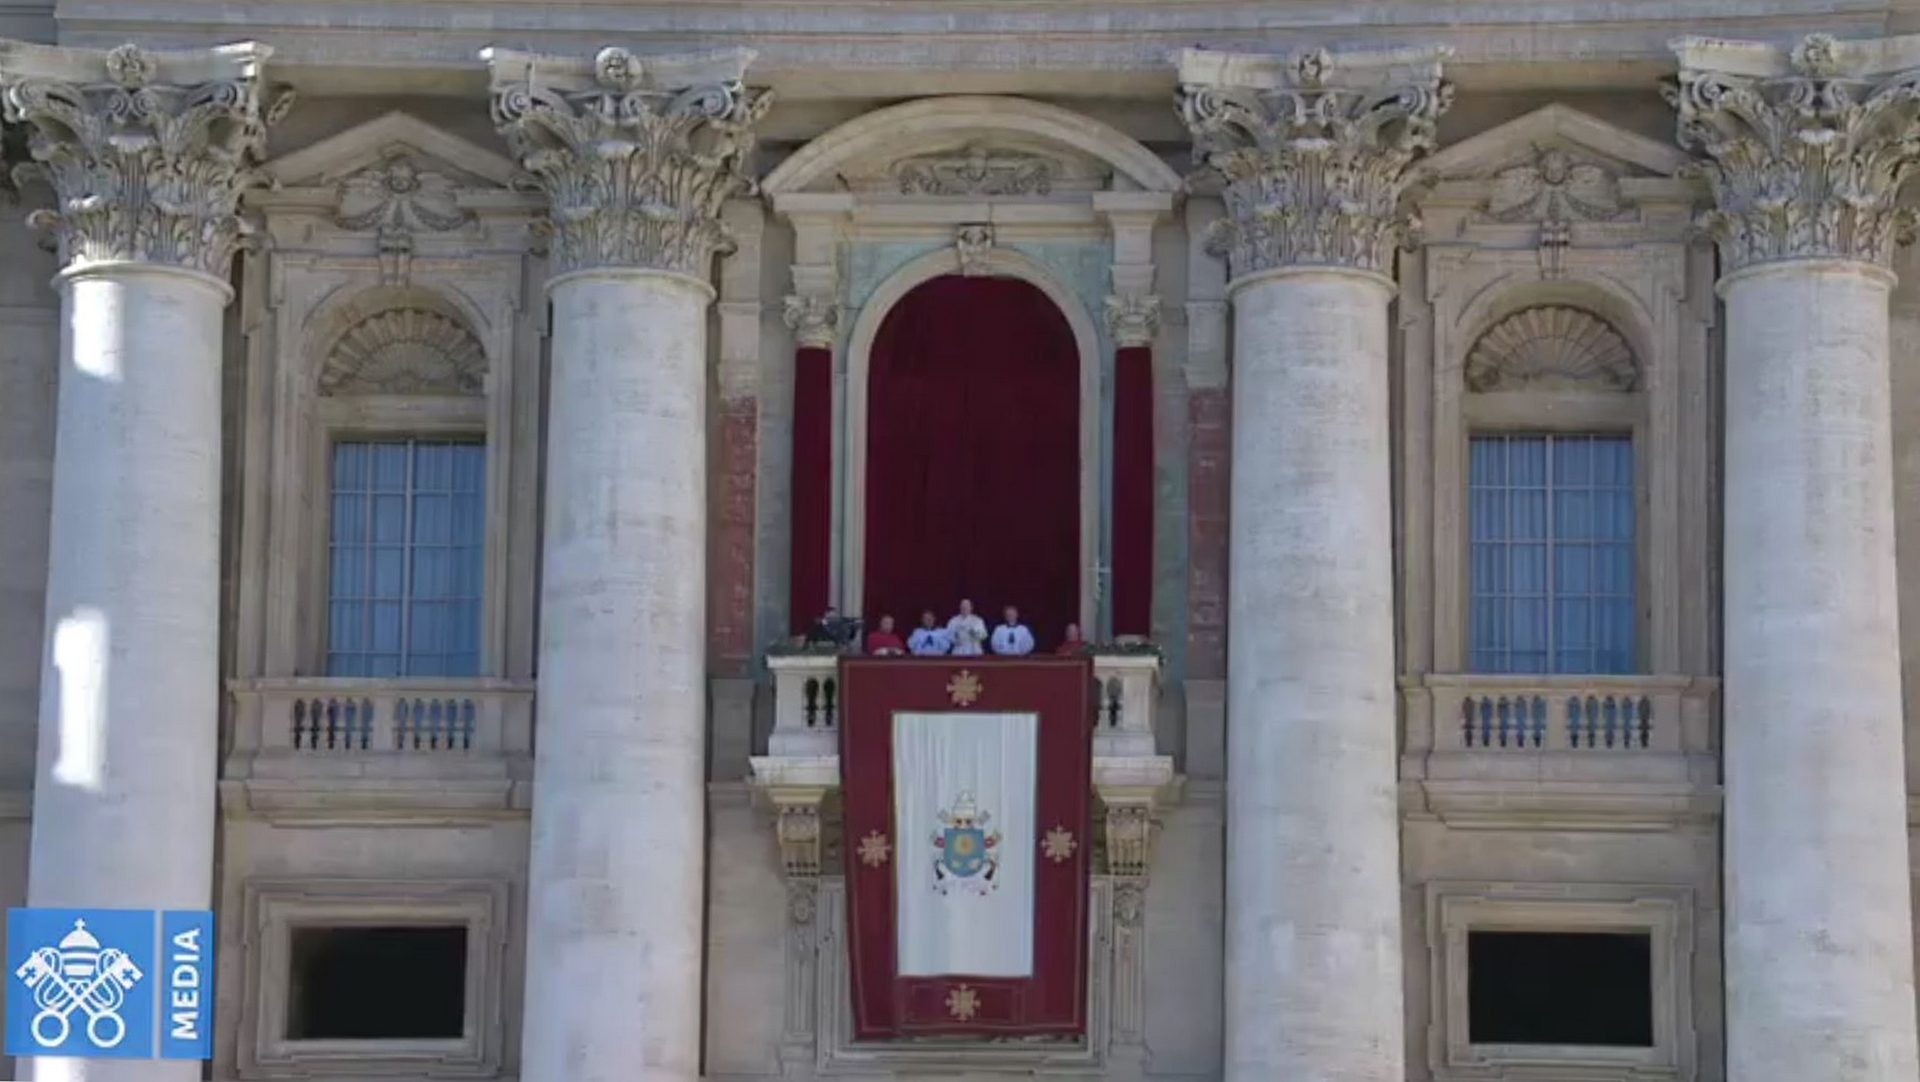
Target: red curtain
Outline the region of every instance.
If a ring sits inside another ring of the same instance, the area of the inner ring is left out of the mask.
[[[800,347],[795,353],[790,504],[789,626],[792,634],[804,634],[827,607],[830,581],[832,497],[832,352],[826,348]]]
[[[1116,352],[1114,423],[1112,526],[1112,622],[1115,635],[1150,636],[1153,577],[1154,494],[1154,447],[1152,351],[1148,346],[1119,347]]]
[[[1079,379],[1076,341],[1063,315],[1037,287],[1014,279],[948,276],[929,281],[908,294],[889,312],[876,337],[869,376],[864,600],[868,620],[890,612],[906,629],[929,607],[944,621],[962,597],[970,598],[991,627],[1005,604],[1016,604],[1044,648],[1058,641],[1067,623],[1077,620],[1079,601]]]

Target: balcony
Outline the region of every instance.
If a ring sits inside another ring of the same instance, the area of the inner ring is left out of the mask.
[[[1718,795],[1711,730],[1718,681],[1671,675],[1601,676],[1434,674],[1403,680],[1403,793],[1419,807],[1457,826],[1561,828],[1666,829],[1681,820],[1713,813]]]
[[[829,796],[839,788],[839,656],[825,651],[771,655],[766,660],[774,685],[773,726],[766,755],[751,759],[752,782],[771,805],[788,875],[818,876],[825,828],[821,817]],[[1154,650],[1134,648],[1094,654],[1093,717],[1089,719],[1093,751],[1093,785],[1102,805],[1107,835],[1108,866],[1117,874],[1145,874],[1154,808],[1178,794],[1172,758],[1156,754],[1155,716],[1160,693],[1161,658]]]
[[[531,772],[533,685],[494,680],[369,680],[353,678],[281,678],[230,681],[234,737],[222,780],[223,804],[231,813],[300,820],[465,819],[525,811]]]

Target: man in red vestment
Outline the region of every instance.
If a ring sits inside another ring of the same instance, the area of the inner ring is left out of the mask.
[[[1067,656],[1076,655],[1082,653],[1087,645],[1082,638],[1080,626],[1076,623],[1069,623],[1066,627],[1064,640],[1056,650],[1056,655]]]
[[[892,614],[883,614],[879,620],[878,627],[868,634],[866,641],[866,653],[871,656],[903,656],[906,652],[906,646],[895,630],[895,622]]]

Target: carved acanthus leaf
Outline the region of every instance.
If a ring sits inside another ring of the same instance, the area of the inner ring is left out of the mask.
[[[1693,40],[1680,42],[1681,71],[1665,92],[1678,112],[1678,141],[1709,156],[1698,168],[1711,185],[1716,207],[1702,216],[1702,225],[1719,242],[1727,271],[1771,260],[1819,257],[1855,260],[1884,266],[1913,225],[1913,211],[1894,206],[1899,187],[1920,160],[1920,70],[1877,71],[1881,54],[1864,43],[1838,42],[1828,35],[1811,35],[1788,54],[1785,75],[1753,76],[1757,54],[1774,52],[1767,46]],[[1723,70],[1714,61],[1725,53],[1740,53]]]
[[[422,308],[396,308],[379,312],[354,324],[343,333],[330,352],[318,379],[322,394],[477,394],[483,389],[486,369],[485,349],[463,325],[445,315]]]
[[[1550,305],[1527,308],[1505,318],[1484,333],[1468,354],[1464,380],[1472,391],[1528,389],[1588,388],[1627,392],[1637,388],[1639,371],[1630,347],[1610,325],[1587,311],[1567,306]]]
[[[129,44],[108,52],[8,44],[0,49],[0,73],[6,123],[28,128],[31,161],[16,168],[19,176],[47,179],[57,195],[57,210],[37,212],[29,221],[55,232],[63,261],[70,266],[131,261],[182,267],[226,278],[234,249],[246,231],[237,208],[244,189],[263,182],[258,170],[268,127],[283,116],[293,97],[282,91],[264,105],[260,73],[262,52],[239,49],[196,55],[150,53]],[[166,81],[177,70],[183,82]]]
[[[1150,294],[1109,295],[1105,300],[1105,316],[1109,330],[1116,344],[1122,347],[1151,346],[1157,336],[1161,317],[1159,296]]]
[[[1576,160],[1564,150],[1540,147],[1530,163],[1511,167],[1496,175],[1487,209],[1488,216],[1498,221],[1536,221],[1540,222],[1605,221],[1619,217],[1623,212],[1617,177],[1600,165]]]
[[[997,196],[1035,194],[1049,194],[1060,171],[1058,163],[1041,156],[1012,151],[996,151],[979,144],[972,144],[953,154],[927,155],[906,159],[896,164],[893,173],[901,194]]]
[[[494,118],[512,151],[550,200],[551,258],[556,273],[595,267],[646,267],[707,278],[711,256],[733,250],[719,213],[726,199],[755,190],[744,163],[754,144],[752,128],[771,104],[770,94],[741,83],[748,54],[743,51],[690,58],[638,58],[621,49],[604,49],[589,68],[576,62],[502,54],[494,56]]]
[[[813,294],[794,294],[784,298],[783,322],[794,332],[797,344],[804,348],[831,348],[836,340],[840,307],[829,297]]]
[[[1284,266],[1329,265],[1390,272],[1393,251],[1416,225],[1399,207],[1409,164],[1435,146],[1436,121],[1451,103],[1452,86],[1441,78],[1440,63],[1446,49],[1380,56],[1334,57],[1323,50],[1303,55],[1286,67],[1257,58],[1213,56],[1193,49],[1182,62],[1181,113],[1193,136],[1199,183],[1220,183],[1227,213],[1209,229],[1208,249],[1228,258],[1235,277]],[[1256,67],[1265,77],[1247,80],[1245,71]]]

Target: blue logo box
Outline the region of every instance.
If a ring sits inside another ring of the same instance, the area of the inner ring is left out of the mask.
[[[208,911],[19,908],[8,910],[5,985],[5,1051],[10,1056],[202,1060],[210,1058],[213,1015],[214,942],[213,915]]]

